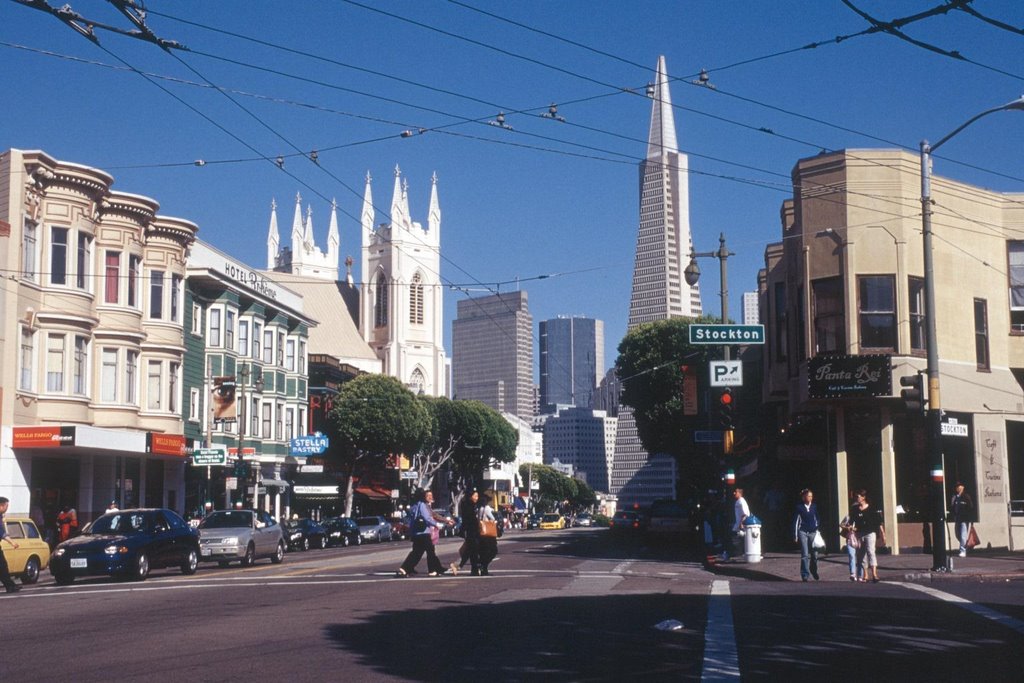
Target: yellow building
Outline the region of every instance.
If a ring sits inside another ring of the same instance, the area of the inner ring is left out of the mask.
[[[766,328],[764,396],[789,434],[780,440],[777,455],[782,467],[817,484],[833,524],[849,509],[849,491],[864,488],[882,510],[894,549],[924,546],[929,469],[924,420],[904,407],[899,380],[926,368],[924,278],[919,158],[904,151],[863,149],[824,154],[799,161],[793,171],[794,196],[781,209],[782,241],[765,249],[765,268],[759,275],[760,309]],[[935,308],[943,416],[943,446],[947,505],[957,479],[963,481],[974,502],[981,545],[1024,547],[1024,517],[1010,516],[1011,500],[1024,500],[1024,281],[1024,193],[1003,194],[942,177],[932,177]]]

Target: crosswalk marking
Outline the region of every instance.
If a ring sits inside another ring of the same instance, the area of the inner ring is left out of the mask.
[[[718,681],[738,679],[740,675],[737,649],[731,603],[730,582],[723,580],[714,580],[711,585],[705,634],[705,646],[701,681]]]
[[[899,582],[890,582],[896,585],[915,590],[960,607],[985,618],[1001,624],[1020,633],[1024,634],[1024,621],[1020,620],[979,604],[974,603],[962,597],[927,586],[913,583]]]

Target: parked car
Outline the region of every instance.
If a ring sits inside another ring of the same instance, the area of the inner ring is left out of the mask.
[[[536,514],[532,514],[527,516],[526,521],[526,529],[538,529],[540,526],[541,516]]]
[[[326,528],[318,522],[309,518],[288,520],[282,524],[287,550],[294,550],[299,549],[306,551],[312,548],[325,549],[328,544],[328,533]]]
[[[48,567],[51,553],[49,546],[43,538],[34,521],[25,516],[7,516],[5,519],[9,538],[20,546],[16,550],[5,543],[2,548],[8,564],[10,574],[19,578],[23,584],[32,584],[38,581],[40,571]]]
[[[633,534],[640,532],[646,529],[646,520],[640,512],[631,510],[622,510],[617,512],[609,522],[609,530],[618,534],[624,534],[628,533]]]
[[[195,531],[176,513],[167,509],[130,509],[107,513],[87,525],[80,536],[65,541],[56,547],[50,559],[50,571],[59,585],[71,584],[77,577],[93,575],[112,576],[118,575],[143,581],[154,567],[178,566],[186,576],[196,572],[200,554],[199,541]]]
[[[365,542],[371,541],[379,543],[392,540],[392,528],[390,523],[382,516],[359,517],[356,521],[359,527],[361,536]]]
[[[593,524],[593,520],[592,516],[588,513],[581,513],[574,518],[573,525],[575,527],[591,527]]]
[[[554,513],[547,513],[541,519],[539,528],[543,530],[562,529],[566,528],[566,521],[560,514]]]
[[[207,515],[199,525],[200,559],[204,561],[215,561],[224,568],[232,561],[240,561],[243,566],[252,566],[258,558],[267,557],[275,564],[283,562],[285,542],[281,525],[264,511],[242,510],[218,510]]]
[[[650,535],[669,537],[683,537],[693,529],[693,523],[691,519],[691,510],[678,501],[667,499],[653,501],[649,513],[647,530]]]
[[[362,545],[362,537],[360,530],[356,521],[348,517],[334,517],[323,520],[322,524],[325,528],[327,532],[327,542],[329,546],[341,546],[346,547],[350,545]]]

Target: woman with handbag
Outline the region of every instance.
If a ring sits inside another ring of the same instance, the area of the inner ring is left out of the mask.
[[[840,521],[840,534],[846,541],[846,551],[848,555],[850,577],[850,581],[858,581],[863,579],[863,570],[857,559],[857,551],[859,547],[859,542],[857,534],[857,530],[849,514]],[[855,497],[851,496],[852,502],[856,501]]]
[[[427,558],[428,576],[435,577],[444,574],[444,568],[436,555],[434,536],[438,529],[446,524],[452,524],[451,520],[438,520],[435,516],[432,509],[433,497],[432,492],[420,490],[416,495],[416,501],[409,513],[409,531],[413,541],[412,549],[395,574],[399,577],[405,577],[415,573],[415,568],[426,552]]]
[[[493,510],[490,506],[490,497],[485,495],[481,497],[481,504],[477,511],[479,534],[479,559],[480,565],[479,576],[489,576],[488,567],[498,553],[497,544],[498,533],[497,528],[497,521]]]
[[[863,565],[866,558],[867,566],[863,571],[863,577],[858,580],[862,582],[866,581],[870,569],[871,581],[876,583],[880,580],[878,575],[876,547],[883,547],[887,544],[881,513],[868,502],[864,488],[855,492],[855,502],[850,511],[850,520],[855,529],[858,543],[857,556],[858,565]]]
[[[819,524],[817,507],[813,500],[813,492],[809,489],[804,489],[801,493],[802,501],[797,505],[794,523],[794,542],[800,543],[801,559],[800,572],[802,581],[807,582],[811,576],[815,581],[819,580],[817,557],[816,539],[819,535]]]

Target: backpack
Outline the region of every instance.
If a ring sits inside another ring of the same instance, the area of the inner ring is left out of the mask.
[[[417,504],[410,512],[407,523],[409,530],[410,536],[424,533],[427,529],[427,522],[420,514],[420,504]]]

